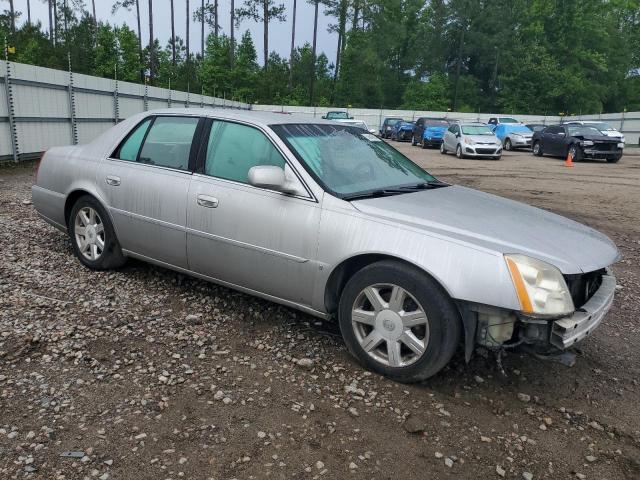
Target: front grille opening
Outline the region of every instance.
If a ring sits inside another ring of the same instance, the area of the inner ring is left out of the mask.
[[[595,293],[599,288],[602,282],[602,278],[607,272],[603,269],[582,274],[564,275],[564,277],[568,287],[576,309],[582,307]]]

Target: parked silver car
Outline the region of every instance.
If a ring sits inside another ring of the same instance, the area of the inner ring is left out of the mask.
[[[320,317],[336,317],[349,350],[368,368],[402,382],[418,381],[434,375],[448,363],[462,340],[468,361],[476,344],[498,349],[525,343],[541,351],[564,349],[592,333],[611,305],[616,282],[607,268],[620,257],[614,244],[605,236],[585,226],[546,211],[478,191],[441,182],[380,139],[357,128],[321,120],[305,120],[293,116],[225,110],[175,109],[142,113],[120,123],[87,145],[51,148],[42,158],[32,192],[34,205],[43,219],[68,234],[79,262],[92,269],[115,268],[134,257],[287,305]]]
[[[459,122],[451,125],[445,133],[443,140],[440,146],[440,151],[443,155],[449,152],[454,152],[458,158],[472,157],[500,159],[502,154],[502,142],[492,131],[487,124],[471,122]]]

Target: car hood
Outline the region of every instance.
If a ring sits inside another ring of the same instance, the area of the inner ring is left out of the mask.
[[[575,135],[574,138],[576,138],[598,142],[612,143],[616,143],[619,141],[617,138],[606,136],[608,135]]]
[[[444,133],[447,129],[447,127],[443,126],[442,127],[436,126],[431,126],[426,128],[425,127],[424,134],[427,135],[443,135]]]
[[[470,139],[476,143],[496,144],[500,143],[499,139],[494,135],[464,135],[464,138],[467,143]]]
[[[619,251],[608,237],[593,229],[559,215],[518,202],[460,186],[449,186],[441,188],[391,196],[353,201],[353,206],[365,214],[421,230],[428,234],[445,237],[501,253],[519,253],[540,259],[556,266],[565,274],[573,274],[597,270],[609,266],[619,258]]]

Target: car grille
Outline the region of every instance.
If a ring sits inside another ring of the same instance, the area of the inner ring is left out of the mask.
[[[475,149],[477,154],[494,154],[495,152],[495,148],[477,148]]]
[[[601,151],[605,152],[614,151],[618,148],[616,143],[595,143],[593,147],[592,147],[594,150]]]
[[[578,309],[590,299],[598,289],[602,282],[602,276],[606,274],[605,269],[599,270],[582,274],[568,275],[564,275],[568,287],[576,309]]]

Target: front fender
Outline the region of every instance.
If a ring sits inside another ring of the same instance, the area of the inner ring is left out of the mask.
[[[328,279],[335,268],[347,259],[364,254],[384,255],[402,260],[414,265],[433,277],[453,299],[511,309],[519,309],[519,303],[502,253],[408,226],[370,216],[358,211],[347,202],[325,195],[319,233],[318,260],[320,267],[318,280],[314,293],[313,308],[325,312],[324,295]]]

